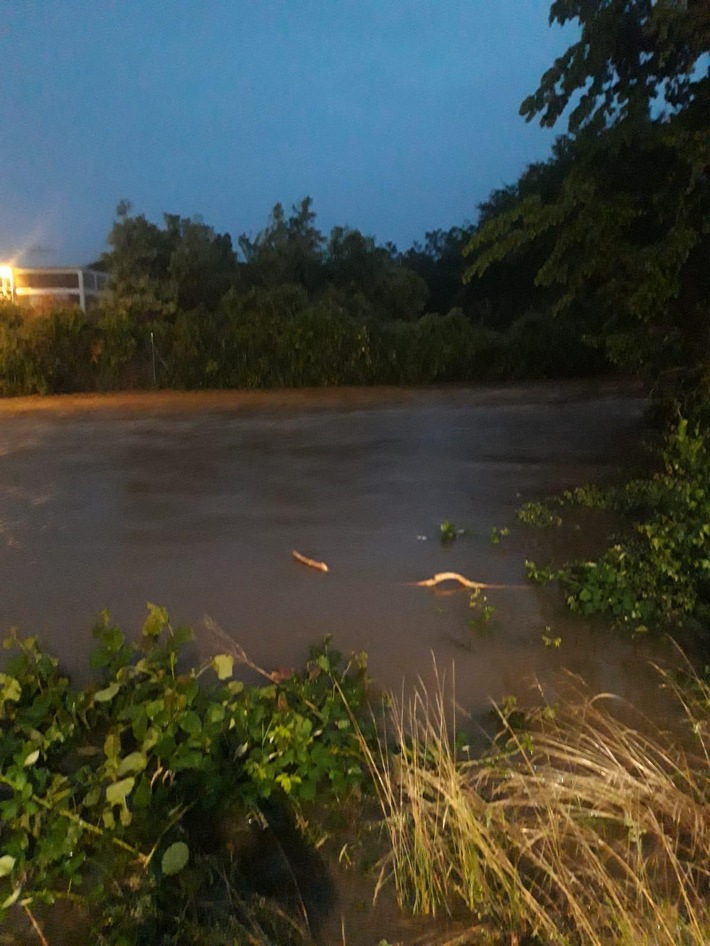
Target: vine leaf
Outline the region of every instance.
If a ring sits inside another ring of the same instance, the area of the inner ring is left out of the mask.
[[[108,803],[112,805],[125,805],[127,796],[129,795],[135,784],[135,780],[132,776],[107,786],[106,797]]]
[[[212,664],[219,680],[224,680],[230,678],[233,672],[234,659],[232,655],[220,654],[213,657]]]
[[[145,753],[139,751],[135,751],[126,756],[120,763],[118,767],[118,775],[121,776],[130,773],[137,773],[142,771],[146,768],[147,760]]]
[[[118,692],[120,688],[119,684],[114,682],[107,687],[97,692],[94,696],[95,702],[109,702]]]
[[[186,843],[179,841],[169,846],[163,855],[161,862],[161,868],[164,875],[169,876],[179,873],[187,864],[189,857],[189,849]]]

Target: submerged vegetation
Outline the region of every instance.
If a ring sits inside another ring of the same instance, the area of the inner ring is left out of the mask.
[[[546,503],[526,504],[519,513],[520,521],[537,526],[562,525],[562,514],[582,508],[611,511],[620,517],[619,534],[613,538],[605,551],[593,560],[567,562],[549,567],[527,562],[528,576],[540,582],[559,581],[570,607],[583,615],[600,614],[638,634],[650,630],[676,630],[689,627],[703,634],[710,624],[710,453],[707,438],[698,427],[690,429],[687,420],[681,420],[668,434],[658,457],[659,469],[650,476],[612,487],[580,487]]]

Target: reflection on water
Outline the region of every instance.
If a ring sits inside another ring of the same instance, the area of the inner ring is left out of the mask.
[[[524,695],[535,677],[550,682],[563,665],[583,675],[593,689],[610,689],[637,699],[648,692],[648,643],[635,644],[576,622],[560,612],[555,594],[530,587],[489,591],[488,600],[496,608],[490,631],[470,628],[469,593],[439,595],[408,583],[450,569],[481,581],[518,585],[522,580],[523,547],[516,536],[494,547],[489,542],[490,527],[510,525],[519,501],[613,473],[632,454],[642,433],[642,401],[628,394],[557,384],[474,390],[280,392],[276,394],[170,394],[5,402],[0,407],[0,626],[38,634],[75,671],[84,666],[94,617],[105,606],[126,629],[138,627],[148,600],[166,604],[176,622],[193,624],[198,631],[198,649],[205,654],[216,646],[201,622],[207,613],[265,667],[301,663],[309,644],[331,633],[340,650],[367,650],[373,674],[386,686],[398,688],[403,678],[432,680],[432,653],[441,668],[455,663],[457,697],[461,703],[478,710],[506,692]],[[439,523],[446,518],[470,531],[447,548],[437,540]],[[326,575],[292,561],[292,548],[330,564]],[[563,640],[559,648],[546,647],[541,639],[547,625]]]

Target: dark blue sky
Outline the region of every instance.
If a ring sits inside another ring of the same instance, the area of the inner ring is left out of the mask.
[[[429,230],[475,220],[477,204],[494,188],[514,181],[527,162],[547,157],[553,135],[519,118],[518,106],[573,35],[547,26],[548,0],[1,0],[0,15],[0,258],[41,265],[86,263],[103,251],[118,199],[129,198],[135,211],[159,221],[163,212],[200,216],[219,231],[255,233],[262,228],[275,201],[289,205],[311,194],[322,231],[343,223],[405,248]]]

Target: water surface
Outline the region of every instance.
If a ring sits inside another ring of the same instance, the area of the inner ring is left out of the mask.
[[[38,634],[74,673],[85,667],[94,618],[105,607],[131,633],[141,625],[147,600],[166,605],[176,623],[193,624],[201,656],[218,646],[202,621],[207,614],[245,647],[251,657],[269,669],[301,664],[310,644],[330,633],[341,651],[367,650],[373,675],[385,686],[399,688],[403,678],[432,680],[432,655],[450,677],[455,662],[457,696],[466,707],[477,709],[506,693],[526,694],[536,677],[553,686],[562,665],[582,675],[593,689],[609,689],[636,700],[653,700],[647,661],[653,649],[571,619],[560,609],[557,595],[527,585],[488,592],[495,613],[489,631],[471,630],[468,592],[439,595],[409,583],[449,569],[480,581],[517,586],[524,582],[523,559],[530,537],[514,527],[511,538],[491,546],[489,529],[511,525],[520,500],[612,475],[635,455],[643,433],[643,401],[633,392],[611,385],[573,383],[437,390],[336,390],[258,393],[154,394],[14,400],[0,403],[0,628]],[[439,524],[447,518],[468,532],[447,548],[438,541]],[[293,562],[292,548],[329,564],[326,575]],[[544,646],[542,634],[563,639],[558,648]]]

